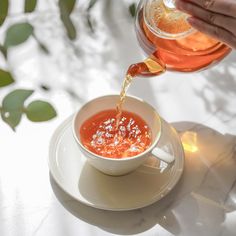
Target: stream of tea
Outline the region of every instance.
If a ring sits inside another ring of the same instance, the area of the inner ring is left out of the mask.
[[[128,69],[124,81],[123,81],[121,90],[119,100],[116,105],[116,109],[117,113],[116,118],[116,127],[120,126],[119,125],[120,120],[122,116],[122,109],[125,99],[127,91],[134,78],[138,76],[150,76],[159,75],[165,72],[166,69],[164,64],[159,60],[153,56],[152,55],[142,62],[136,64],[132,64]]]

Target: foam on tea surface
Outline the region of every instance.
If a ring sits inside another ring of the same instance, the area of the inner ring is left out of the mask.
[[[127,111],[122,111],[122,112],[118,126],[116,120],[117,112],[114,108],[114,110],[108,110],[102,111],[94,115],[84,122],[81,127],[80,132],[80,138],[82,143],[86,148],[92,152],[104,157],[115,158],[119,158],[130,157],[135,156],[143,152],[150,146],[151,142],[151,133],[150,129],[146,123],[142,118],[135,114]]]

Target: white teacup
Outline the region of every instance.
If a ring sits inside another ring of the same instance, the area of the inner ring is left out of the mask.
[[[103,157],[96,154],[84,147],[80,140],[80,128],[84,121],[99,112],[104,110],[113,109],[118,101],[119,97],[118,95],[109,95],[107,96],[99,97],[90,101],[83,106],[75,115],[73,121],[73,131],[74,137],[78,144],[81,150],[91,165],[105,174],[117,176],[126,174],[134,170],[146,161],[150,154],[167,163],[170,163],[174,161],[174,157],[169,154],[158,148],[157,144],[161,136],[162,128],[162,123],[160,117],[154,108],[150,105],[144,101],[138,98],[127,96],[123,108],[124,110],[138,114],[148,125],[151,130],[152,136],[152,142],[149,148],[143,152],[138,155],[132,157],[122,158],[117,159],[113,158]]]

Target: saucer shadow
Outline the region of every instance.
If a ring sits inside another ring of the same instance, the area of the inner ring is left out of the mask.
[[[217,235],[223,230],[228,230],[224,228],[225,215],[229,212],[235,211],[236,207],[236,153],[235,149],[236,145],[236,137],[231,135],[224,135],[208,127],[199,124],[188,122],[181,122],[172,124],[177,130],[184,144],[185,152],[185,168],[182,177],[175,187],[164,198],[153,204],[140,209],[128,211],[110,211],[97,209],[85,205],[72,198],[60,188],[50,174],[50,180],[52,188],[57,198],[64,207],[71,213],[78,218],[88,223],[96,226],[108,232],[115,234],[128,235],[140,233],[148,230],[155,226],[160,226],[173,235]],[[89,164],[86,171],[91,171]],[[229,231],[227,235],[234,235]]]
[[[140,209],[127,211],[110,211],[98,209],[91,207],[81,203],[67,194],[56,182],[50,173],[50,180],[53,191],[61,204],[72,214],[78,218],[88,223],[96,226],[106,231],[114,234],[129,235],[140,233],[146,231],[156,225],[157,223],[162,224],[162,220],[163,212],[166,208],[170,206],[174,200],[175,195],[175,191],[173,191],[167,195],[164,199],[162,199],[156,203]],[[171,229],[167,229],[174,234],[179,234],[180,230],[178,223],[173,215],[169,213],[168,218],[171,222]],[[88,164],[87,168],[93,168]],[[178,183],[174,189],[178,189]]]

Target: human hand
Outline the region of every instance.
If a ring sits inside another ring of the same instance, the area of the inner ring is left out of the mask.
[[[223,42],[236,50],[236,0],[176,0],[175,4],[177,9],[191,15],[187,20],[191,26],[201,32],[211,36]]]

